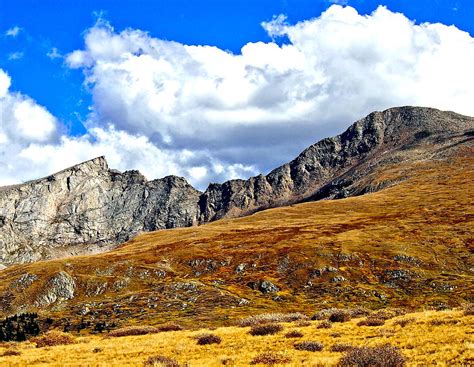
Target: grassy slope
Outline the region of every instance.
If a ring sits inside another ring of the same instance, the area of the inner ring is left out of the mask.
[[[335,323],[331,329],[316,329],[318,321],[314,321],[308,326],[303,327],[290,323],[284,324],[284,330],[276,335],[266,336],[252,336],[248,334],[249,328],[225,327],[214,330],[182,331],[116,338],[105,338],[101,336],[76,337],[76,344],[43,348],[37,348],[30,342],[21,343],[12,347],[20,352],[21,356],[0,357],[0,365],[6,366],[141,366],[150,356],[161,355],[171,357],[182,363],[188,362],[190,366],[248,366],[253,358],[260,353],[269,351],[283,354],[292,360],[286,366],[335,366],[343,353],[330,352],[330,347],[337,343],[348,343],[355,346],[374,346],[387,343],[399,347],[408,360],[408,366],[470,366],[474,361],[474,344],[472,339],[474,327],[474,316],[463,316],[459,310],[421,312],[402,316],[386,321],[385,325],[376,327],[357,326],[358,319],[345,323]],[[204,332],[211,332],[220,336],[222,340],[221,345],[198,346],[193,337]],[[324,351],[314,352],[296,351],[293,343],[306,340],[316,341],[324,343]],[[289,339],[284,337],[285,332],[297,330],[305,334],[301,339]],[[395,323],[398,319],[415,319],[403,328]],[[0,346],[0,355],[11,346],[5,343]]]
[[[300,311],[308,313],[323,307],[361,304],[374,308],[390,306],[416,308],[446,304],[455,306],[472,299],[473,288],[474,206],[474,159],[472,148],[466,148],[448,161],[436,161],[397,165],[376,173],[370,179],[376,182],[407,180],[379,192],[341,200],[308,203],[264,211],[245,218],[220,221],[198,227],[145,233],[110,253],[15,266],[0,272],[0,310],[7,314],[20,305],[29,304],[47,288],[47,279],[61,269],[74,276],[77,286],[75,299],[54,305],[54,317],[81,318],[77,314],[86,304],[91,319],[116,319],[121,323],[157,323],[178,318],[185,325],[207,324],[224,325],[231,319],[258,312],[277,311]],[[26,289],[13,292],[14,301],[7,297],[12,282],[27,272],[38,275],[39,279]],[[264,295],[247,284],[266,278],[278,285],[281,291],[276,294]],[[338,272],[324,272],[317,277],[315,270],[333,266]],[[240,274],[235,271],[236,265],[246,263],[246,270]],[[115,285],[122,281],[127,285],[121,289]],[[396,270],[402,270],[404,275],[397,278]],[[160,271],[166,271],[164,279],[158,275]],[[342,276],[345,280],[337,283],[337,276]]]

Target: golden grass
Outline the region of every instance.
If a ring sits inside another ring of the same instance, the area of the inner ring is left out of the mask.
[[[286,332],[297,330],[305,335],[297,341],[315,341],[324,344],[324,350],[317,352],[298,351],[294,348],[295,340],[286,338],[284,333],[266,336],[251,336],[248,332],[249,328],[235,327],[217,328],[211,332],[222,339],[221,344],[197,345],[195,337],[210,330],[182,331],[117,338],[106,338],[99,336],[76,337],[76,344],[43,348],[35,348],[34,344],[29,342],[19,343],[16,349],[22,353],[18,356],[0,357],[0,365],[5,366],[142,366],[149,357],[157,355],[173,358],[182,364],[187,363],[191,366],[248,366],[257,355],[267,352],[275,352],[292,360],[286,366],[335,366],[344,353],[330,351],[333,345],[348,344],[354,346],[375,346],[388,343],[399,348],[408,361],[408,366],[434,365],[439,366],[468,366],[474,364],[474,316],[465,316],[461,310],[429,311],[415,313],[408,315],[415,320],[402,327],[398,323],[408,316],[400,316],[386,321],[386,325],[379,327],[360,327],[356,324],[361,319],[354,319],[345,323],[337,323],[330,329],[316,329],[317,321],[311,322],[311,326],[300,328],[294,323],[283,323]],[[0,346],[0,355],[4,353],[9,346]],[[433,320],[438,320],[437,325],[433,325]]]

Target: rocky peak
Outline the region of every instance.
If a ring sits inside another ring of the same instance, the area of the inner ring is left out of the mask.
[[[372,185],[370,175],[382,166],[404,161],[431,158],[459,144],[472,144],[473,118],[428,108],[410,107],[399,107],[380,112],[375,112],[356,122],[340,135],[319,141],[306,149],[292,161],[273,170],[267,175],[261,175],[244,180],[231,180],[221,184],[211,184],[203,194],[192,187],[184,178],[171,176],[149,181],[138,171],[121,172],[109,169],[105,157],[99,157],[66,169],[45,178],[19,185],[0,188],[0,266],[37,260],[106,250],[129,239],[141,231],[190,226],[226,217],[243,216],[259,210],[311,200],[346,197],[380,189],[391,183]]]

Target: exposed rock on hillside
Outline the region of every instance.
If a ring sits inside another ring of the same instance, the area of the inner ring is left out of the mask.
[[[200,194],[182,178],[171,176],[148,182],[138,171],[130,171],[122,173],[109,169],[104,157],[99,157],[42,179],[11,187],[0,189],[0,264],[24,263],[42,259],[82,253],[104,251],[112,246],[126,241],[139,232],[168,228],[190,226],[196,223],[198,214],[196,204]]]
[[[171,176],[149,182],[137,171],[120,172],[109,169],[103,157],[96,158],[47,177],[20,185],[0,188],[0,266],[84,253],[101,252],[126,241],[141,231],[190,226],[226,217],[243,216],[259,210],[310,200],[351,196],[379,190],[395,183],[390,181],[372,181],[369,174],[379,167],[405,161],[425,159],[448,154],[451,147],[473,139],[474,119],[456,114],[427,108],[403,107],[373,113],[355,123],[344,133],[336,137],[324,139],[303,151],[296,159],[274,170],[266,176],[262,175],[245,180],[233,180],[220,184],[211,184],[204,193],[197,191],[182,178]]]

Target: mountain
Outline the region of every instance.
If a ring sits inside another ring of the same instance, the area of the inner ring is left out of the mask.
[[[373,113],[355,123],[340,135],[322,140],[306,149],[295,159],[269,173],[245,180],[231,180],[221,184],[211,184],[203,194],[195,189],[182,178],[173,176],[149,181],[137,171],[120,172],[108,168],[106,160],[101,157],[80,164],[44,178],[19,185],[0,188],[0,266],[82,254],[103,252],[129,240],[139,233],[161,229],[192,226],[220,219],[244,216],[261,210],[314,200],[340,198],[376,191],[406,179],[402,177],[392,180],[375,181],[371,174],[383,167],[411,162],[437,159],[449,155],[456,147],[472,143],[474,119],[454,113],[416,107],[401,107]]]
[[[422,138],[428,143],[408,144],[356,168],[361,176],[358,186],[341,186],[350,192],[367,194],[335,200],[308,202],[261,211],[241,218],[227,218],[198,226],[143,233],[109,252],[15,265],[0,271],[0,315],[37,310],[45,321],[50,317],[51,326],[74,331],[85,328],[89,331],[128,325],[152,325],[172,321],[187,327],[228,325],[239,318],[264,312],[302,312],[308,315],[321,308],[363,306],[373,309],[392,307],[423,310],[458,306],[474,301],[474,150],[472,133],[452,133],[448,140],[445,131]],[[362,187],[361,191],[350,191],[353,187]]]

